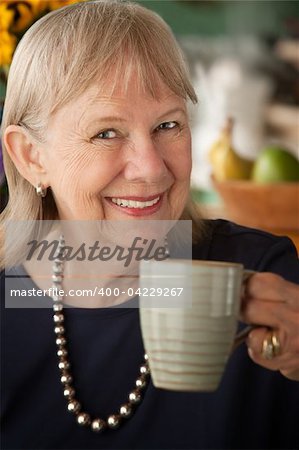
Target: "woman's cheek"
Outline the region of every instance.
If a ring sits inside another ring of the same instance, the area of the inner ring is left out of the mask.
[[[53,180],[53,187],[56,186],[59,191],[65,192],[66,188],[68,192],[72,191],[79,195],[86,194],[98,193],[104,186],[106,184],[110,182],[113,175],[113,169],[114,165],[111,162],[111,158],[99,151],[95,151],[92,147],[87,149],[75,152],[65,154],[58,166],[61,169],[55,173]]]
[[[173,145],[172,151],[168,158],[168,164],[171,171],[175,177],[176,180],[181,181],[189,181],[191,173],[192,166],[191,147],[191,140],[187,138],[182,142]]]

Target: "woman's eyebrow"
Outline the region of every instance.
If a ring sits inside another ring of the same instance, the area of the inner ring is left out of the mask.
[[[128,120],[126,119],[121,117],[115,116],[103,116],[105,117],[98,116],[96,120],[100,122],[125,122]]]
[[[92,119],[92,122],[103,123],[107,123],[116,122],[123,123],[128,121],[128,118],[112,115],[108,115],[110,116],[98,116],[94,119]],[[178,112],[183,114],[186,115],[187,113],[183,108],[179,107],[175,107],[165,112],[156,119],[158,121],[171,114],[177,113]],[[85,116],[81,115],[81,120]]]
[[[124,122],[128,119],[117,116],[102,116],[104,117],[99,116],[98,118],[97,116],[97,120],[103,122],[109,122],[113,121],[120,122]],[[175,107],[177,108],[173,108],[165,112],[156,119],[159,120],[166,116],[170,114],[173,114],[177,112],[182,112],[180,113],[186,114],[186,111],[182,108],[181,108]]]
[[[186,110],[180,107],[175,107],[165,112],[157,118],[157,120],[161,120],[166,116],[179,112],[185,115],[187,114]]]

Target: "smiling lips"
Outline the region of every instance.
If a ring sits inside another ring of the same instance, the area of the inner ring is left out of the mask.
[[[143,209],[147,207],[150,207],[154,205],[159,202],[160,198],[160,195],[152,200],[142,201],[126,199],[116,198],[112,198],[111,201],[119,206],[127,208],[134,208]]]
[[[158,193],[158,195],[147,197],[109,197],[110,202],[114,204],[117,207],[121,208],[125,212],[131,215],[138,215],[151,214],[155,212],[160,208],[163,195]]]

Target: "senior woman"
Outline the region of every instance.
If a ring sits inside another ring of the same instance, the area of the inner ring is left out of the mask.
[[[74,297],[64,313],[65,327],[58,317],[56,325],[48,308],[26,308],[26,297],[23,309],[4,308],[4,273],[1,279],[3,296],[2,401],[2,447],[8,449],[73,449],[260,448],[297,448],[299,441],[298,425],[299,401],[299,287],[299,268],[296,250],[287,238],[280,238],[221,220],[211,221],[198,219],[188,201],[191,164],[191,140],[186,102],[196,100],[181,54],[170,30],[160,17],[139,5],[115,1],[94,1],[73,5],[51,13],[34,24],[24,36],[15,54],[9,77],[3,120],[3,140],[10,197],[8,205],[2,216],[2,223],[34,220],[93,221],[103,220],[123,221],[192,219],[193,223],[193,259],[232,261],[261,272],[251,277],[244,294],[242,320],[259,326],[252,331],[247,340],[231,357],[219,389],[211,393],[171,392],[155,388],[147,375],[149,363],[143,361],[144,352],[137,308],[127,308],[126,298],[122,308],[111,307],[117,302],[109,297],[87,307]],[[35,276],[39,269],[29,260],[25,266],[18,266],[18,243],[1,261],[10,267],[5,276],[13,277],[14,287],[22,286],[22,277],[31,274],[27,281],[32,288],[44,282]],[[47,295],[37,298],[39,305],[54,303]],[[273,329],[272,344],[268,342],[268,328]],[[70,288],[74,280],[65,276],[64,281]],[[54,327],[58,349],[59,368],[57,362]],[[136,380],[141,363],[142,376]],[[61,311],[65,299],[56,306]],[[265,343],[269,354],[262,351]]]

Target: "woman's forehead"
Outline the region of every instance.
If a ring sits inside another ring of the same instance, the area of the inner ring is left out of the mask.
[[[157,85],[157,96],[154,96],[142,89],[134,77],[132,77],[126,87],[121,81],[115,84],[106,80],[106,84],[99,81],[93,83],[80,95],[64,106],[53,114],[50,119],[48,125],[61,127],[61,123],[68,124],[72,127],[82,129],[88,126],[95,120],[111,119],[116,117],[126,120],[136,119],[136,113],[140,118],[140,114],[146,117],[159,117],[171,110],[180,110],[185,113],[186,105],[185,100],[173,92],[164,84],[160,82]]]
[[[96,80],[85,90],[85,99],[91,103],[101,98],[109,99],[113,100],[113,98],[124,98],[134,94],[134,96],[151,97],[158,101],[162,101],[172,95],[176,95],[170,88],[157,77],[155,80],[151,90],[142,82],[144,81],[133,72],[132,75],[126,80],[116,79],[107,77],[103,80]]]
[[[147,103],[150,101],[162,104],[172,100],[181,101],[185,100],[179,97],[166,85],[158,79],[155,88],[155,95],[145,89],[139,81],[136,76],[132,76],[126,84],[119,80],[115,82],[114,80],[98,80],[93,82],[85,91],[66,106],[67,111],[68,110],[72,109],[72,105],[75,108],[81,107],[85,109],[90,109],[101,104],[108,104],[117,106],[123,103],[126,103],[133,98],[137,101]]]

